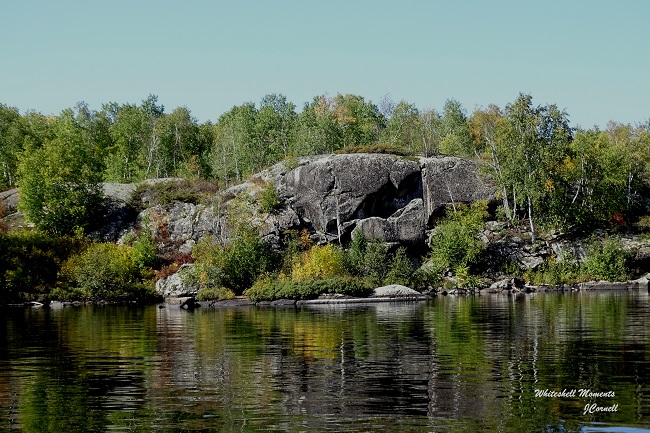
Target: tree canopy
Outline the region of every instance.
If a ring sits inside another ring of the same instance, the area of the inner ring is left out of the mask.
[[[0,190],[19,185],[23,190],[20,207],[37,226],[52,232],[69,232],[74,227],[84,227],[99,198],[99,181],[138,182],[147,178],[176,177],[209,179],[227,185],[241,181],[250,175],[284,159],[372,146],[399,150],[400,154],[422,155],[449,154],[473,158],[483,164],[498,186],[506,216],[512,220],[526,218],[534,236],[536,223],[543,220],[566,226],[608,221],[615,213],[626,214],[639,208],[640,199],[650,182],[650,121],[633,125],[611,122],[606,129],[575,129],[570,125],[568,113],[552,104],[534,105],[532,95],[522,94],[503,108],[493,105],[477,108],[470,115],[457,100],[448,99],[440,111],[433,108],[420,109],[407,101],[394,102],[386,96],[379,106],[361,96],[352,94],[317,95],[299,110],[283,94],[268,94],[257,103],[245,102],[224,113],[214,122],[199,123],[188,107],[178,107],[168,112],[155,95],[150,95],[139,104],[106,103],[97,111],[82,102],[56,116],[48,116],[32,111],[22,114],[8,105],[0,104]]]

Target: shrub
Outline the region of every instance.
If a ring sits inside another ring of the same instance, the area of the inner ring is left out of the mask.
[[[57,275],[63,262],[71,255],[85,247],[86,242],[84,238],[78,236],[70,237],[52,237],[44,233],[23,231],[7,235],[0,234],[0,285],[3,289],[2,302],[16,302],[36,300],[46,295],[57,282]]]
[[[590,278],[595,279],[611,281],[624,281],[630,278],[630,271],[628,265],[630,256],[623,248],[622,242],[617,238],[607,237],[600,241],[596,240],[591,243],[587,249],[586,259],[582,265],[582,269]]]
[[[572,284],[581,279],[579,272],[579,266],[573,254],[564,253],[560,261],[554,257],[550,257],[541,265],[533,271],[529,271],[524,275],[525,279],[533,284],[546,284],[551,285]]]
[[[88,292],[93,300],[101,300],[112,301],[132,299],[141,300],[152,297],[154,293],[153,287],[143,284],[141,271],[134,261],[132,248],[108,243],[100,243],[91,245],[84,251],[69,258],[62,266],[61,275],[70,286]]]
[[[340,154],[364,153],[385,154],[389,154],[401,156],[411,156],[413,155],[412,151],[404,147],[387,144],[376,144],[372,145],[362,145],[348,146],[342,149],[337,150],[335,153]]]
[[[442,282],[443,269],[438,268],[430,262],[428,262],[413,273],[410,280],[411,287],[417,290],[425,289],[429,286],[435,287],[440,285]]]
[[[282,203],[280,199],[277,191],[273,182],[269,182],[266,186],[262,188],[258,194],[259,206],[260,210],[265,213],[274,213],[282,207]]]
[[[347,277],[334,277],[323,279],[308,279],[299,281],[283,280],[281,281],[273,279],[267,275],[258,280],[250,289],[246,290],[244,294],[249,297],[252,301],[271,301],[279,299],[294,299],[299,300],[310,299],[314,299],[324,294],[338,294],[350,296],[367,296],[372,290],[372,286],[362,279]]]
[[[246,289],[252,285],[259,275],[265,272],[274,270],[278,263],[276,255],[253,229],[239,231],[230,244],[220,245],[212,238],[204,238],[195,245],[192,254],[195,260],[195,265],[186,277],[187,281],[197,285],[201,288],[207,288],[224,287],[232,291],[236,294],[240,294]]]
[[[157,259],[157,249],[148,230],[146,230],[132,243],[132,254],[135,266],[140,269],[155,266]]]
[[[436,227],[431,243],[430,259],[438,268],[445,269],[463,268],[475,264],[485,245],[479,238],[480,231],[483,226],[483,220],[487,214],[487,201],[477,201],[469,208],[461,204],[456,205],[456,211],[448,210],[449,216]]]
[[[148,183],[140,183],[133,194],[131,201],[133,207],[139,211],[158,205],[166,205],[176,201],[197,204],[207,200],[219,190],[217,183],[208,182],[203,180],[174,180],[166,182],[160,182],[152,184]]]
[[[383,280],[383,284],[393,284],[410,285],[414,270],[411,262],[406,254],[406,249],[403,247],[399,247],[391,260],[387,274]]]
[[[199,290],[196,296],[197,301],[218,300],[231,299],[235,297],[235,294],[230,290],[223,287],[211,287],[213,288],[204,287]]]
[[[322,279],[345,275],[346,273],[344,264],[345,260],[343,251],[330,244],[322,246],[315,246],[302,254],[299,260],[294,261],[291,272],[291,278],[295,281],[299,281],[313,279]]]
[[[406,249],[401,247],[393,254],[390,253],[388,245],[384,242],[378,239],[367,239],[360,231],[355,231],[346,256],[345,266],[350,274],[365,278],[374,285],[385,284],[398,284],[409,285],[413,272],[413,267],[411,262],[406,253]]]

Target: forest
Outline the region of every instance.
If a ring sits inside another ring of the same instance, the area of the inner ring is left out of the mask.
[[[199,123],[186,106],[167,111],[155,95],[150,95],[139,104],[105,103],[98,111],[82,101],[55,116],[29,111],[22,114],[10,105],[0,104],[0,191],[20,187],[20,208],[44,239],[64,237],[75,245],[89,228],[102,201],[101,182],[136,183],[149,178],[175,177],[212,182],[222,190],[279,161],[291,161],[303,156],[339,152],[375,152],[411,156],[455,155],[476,160],[484,173],[498,186],[500,203],[498,218],[517,224],[526,224],[534,244],[540,228],[552,227],[577,233],[647,220],[648,192],[650,185],[650,120],[630,125],[612,121],[602,130],[597,127],[586,129],[571,127],[568,113],[554,104],[536,105],[530,94],[520,94],[503,108],[495,105],[476,108],[471,114],[456,100],[449,98],[441,109],[421,109],[406,101],[395,102],[386,96],[378,105],[356,94],[318,95],[299,110],[284,95],[265,95],[258,104],[249,101],[224,113],[214,122]],[[25,242],[3,233],[0,242],[14,246]],[[10,267],[5,259],[5,286]],[[135,268],[149,267],[146,259]],[[6,232],[7,226],[1,223],[0,232]]]

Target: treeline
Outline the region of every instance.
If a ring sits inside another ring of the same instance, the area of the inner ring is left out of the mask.
[[[16,184],[19,158],[54,140],[80,141],[85,148],[84,158],[92,158],[95,170],[105,182],[136,182],[144,179],[175,176],[217,179],[226,184],[240,181],[245,177],[285,158],[333,152],[346,147],[381,143],[403,147],[415,154],[429,154],[448,151],[467,145],[470,139],[464,110],[458,102],[449,99],[441,113],[431,110],[421,112],[412,104],[402,102],[395,104],[388,100],[382,101],[382,109],[358,95],[317,96],[300,111],[285,96],[272,94],[264,97],[259,104],[245,103],[221,115],[216,123],[209,122],[199,123],[186,107],[179,107],[168,113],[153,94],[138,105],[107,103],[98,112],[82,102],[56,116],[47,116],[31,111],[21,116],[15,108],[0,104],[1,167],[0,188],[11,188]]]
[[[516,100],[502,108],[493,105],[477,109],[468,116],[466,110],[454,99],[447,100],[441,111],[435,109],[421,110],[406,101],[394,102],[386,98],[378,106],[358,95],[317,96],[300,111],[282,95],[271,94],[264,97],[259,104],[245,103],[221,115],[216,122],[199,123],[187,107],[179,107],[168,113],[153,94],[139,104],[105,103],[99,111],[82,102],[56,116],[47,116],[31,111],[22,115],[14,108],[0,104],[0,190],[20,185],[27,194],[22,206],[32,221],[44,227],[70,226],[70,220],[82,222],[99,197],[98,182],[136,182],[149,178],[178,176],[218,181],[222,187],[238,182],[255,172],[284,159],[362,147],[415,155],[450,154],[474,158],[481,161],[500,188],[504,216],[509,219],[526,218],[535,237],[535,222],[544,219],[567,227],[619,218],[638,207],[641,193],[648,186],[650,153],[650,122],[634,125],[611,122],[606,129],[576,130],[570,126],[568,113],[553,105],[535,106],[530,95],[520,94]],[[48,189],[49,184],[56,184],[60,188]]]

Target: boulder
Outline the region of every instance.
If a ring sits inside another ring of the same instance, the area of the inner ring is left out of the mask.
[[[6,191],[0,192],[0,208],[4,208],[4,214],[7,215],[17,212],[18,200],[18,188],[14,188]]]
[[[398,297],[417,297],[421,296],[421,293],[417,291],[402,285],[395,284],[391,284],[386,286],[378,287],[374,289],[372,294],[368,297],[391,297],[389,298]]]
[[[303,158],[299,167],[277,175],[275,179],[280,195],[290,208],[294,210],[301,221],[315,232],[315,237],[327,241],[336,240],[344,243],[350,238],[352,230],[359,225],[362,233],[391,242],[418,243],[425,241],[425,231],[432,215],[444,211],[445,206],[453,201],[469,203],[481,199],[489,200],[494,198],[496,190],[478,177],[476,164],[468,160],[450,156],[429,158],[409,159],[393,155],[373,154],[342,154]]]
[[[355,228],[368,238],[376,238],[391,243],[402,243],[417,244],[425,241],[426,224],[424,218],[424,208],[422,199],[414,199],[405,207],[397,211],[387,219],[376,217],[359,220]]]
[[[422,179],[423,197],[427,221],[434,215],[440,213],[447,204],[454,202],[470,203],[479,200],[493,200],[496,195],[496,189],[487,183],[478,176],[476,163],[466,159],[448,156],[433,158],[422,158]]]
[[[166,298],[172,298],[195,297],[198,292],[198,288],[187,284],[183,281],[182,274],[193,267],[193,264],[183,264],[177,272],[167,277],[159,279],[156,283],[156,290],[157,294]]]

